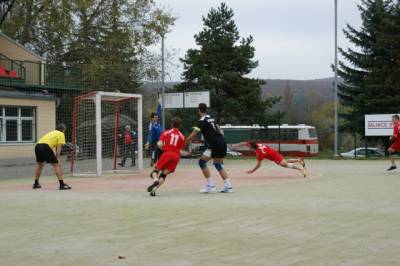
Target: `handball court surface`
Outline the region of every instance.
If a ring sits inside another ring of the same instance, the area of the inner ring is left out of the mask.
[[[198,193],[204,181],[197,164],[183,164],[170,176],[155,198],[150,197],[144,189],[152,182],[148,176],[149,168],[142,174],[79,178],[66,176],[65,181],[74,188],[70,191],[57,191],[58,183],[54,177],[45,177],[41,182],[43,189],[32,191],[32,178],[5,179],[0,181],[0,265],[323,265],[397,265],[400,260],[400,172],[386,172],[387,161],[319,160],[307,160],[309,177],[303,179],[299,172],[282,168],[265,161],[260,170],[249,176],[244,172],[254,166],[254,160],[228,160],[225,165],[234,185],[235,193],[225,194],[216,193],[204,195]],[[210,163],[213,178],[219,187],[223,184]]]

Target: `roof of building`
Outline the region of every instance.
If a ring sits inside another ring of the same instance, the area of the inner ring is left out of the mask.
[[[14,40],[5,34],[0,31],[0,37],[2,37],[13,43],[19,47],[23,49],[29,53],[36,57],[40,60],[42,61],[46,61],[47,60],[43,57],[32,51],[26,47],[15,40]]]
[[[24,99],[43,100],[56,101],[57,97],[54,95],[50,94],[45,91],[39,92],[33,92],[23,91],[13,88],[5,86],[0,85],[0,98],[19,98]]]

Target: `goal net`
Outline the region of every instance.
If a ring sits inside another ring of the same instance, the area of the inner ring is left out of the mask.
[[[143,167],[143,144],[142,121],[142,96],[137,94],[132,94],[98,91],[74,97],[72,119],[72,142],[70,145],[70,167],[72,175],[99,175],[110,173],[121,173],[135,171],[142,171]]]

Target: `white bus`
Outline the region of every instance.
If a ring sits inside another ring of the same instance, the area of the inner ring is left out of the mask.
[[[315,127],[302,124],[293,125],[284,124],[280,126],[275,125],[266,127],[262,127],[258,125],[248,126],[237,126],[227,125],[221,126],[226,140],[229,146],[233,144],[245,143],[250,140],[255,140],[261,144],[266,144],[275,149],[280,151],[283,155],[301,157],[308,157],[317,156],[319,153],[319,149],[317,133]],[[235,147],[235,150],[245,155],[254,155],[247,146],[243,144]]]

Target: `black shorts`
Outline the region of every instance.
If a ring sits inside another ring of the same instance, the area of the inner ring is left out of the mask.
[[[225,140],[222,136],[216,138],[210,143],[209,143],[208,147],[204,153],[202,154],[208,157],[215,158],[222,158],[226,157],[227,153],[227,145]]]
[[[53,151],[49,146],[50,145],[46,144],[38,143],[40,144],[36,144],[35,149],[36,160],[38,163],[45,162],[52,164],[54,164],[58,163],[58,161]]]

